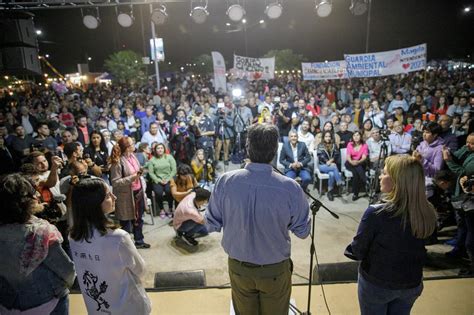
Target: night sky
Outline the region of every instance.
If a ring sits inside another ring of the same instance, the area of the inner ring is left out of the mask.
[[[350,0],[333,0],[333,11],[328,18],[319,18],[314,11],[314,0],[283,0],[284,11],[280,18],[261,25],[257,22],[264,17],[265,0],[241,0],[247,11],[247,31],[227,32],[238,27],[236,23],[229,27],[225,24],[230,21],[225,14],[228,4],[223,0],[209,0],[208,8],[210,15],[206,23],[201,25],[195,24],[189,16],[190,1],[167,3],[168,19],[166,24],[156,28],[157,36],[164,39],[166,61],[180,66],[191,61],[193,57],[215,50],[220,51],[231,66],[233,53],[255,57],[260,57],[269,50],[290,48],[295,52],[304,55],[310,61],[341,60],[344,53],[363,53],[365,49],[367,14],[355,17],[349,12]],[[474,8],[474,1],[456,0],[373,0],[369,51],[373,52],[402,48],[426,42],[428,46],[428,59],[467,58],[473,59],[474,38],[473,33],[474,10],[467,14],[462,11],[464,7],[470,5]],[[103,62],[108,55],[121,49],[131,49],[143,55],[149,55],[148,41],[151,36],[149,5],[134,7],[135,23],[130,29],[123,28],[117,23],[115,8],[100,8],[100,15],[102,22],[98,29],[90,30],[83,26],[80,9],[34,10],[36,27],[44,32],[39,38],[41,55],[49,54],[51,63],[64,73],[77,72],[77,63],[84,62],[91,56],[90,71],[104,71]],[[142,38],[142,20],[144,27],[145,44]]]

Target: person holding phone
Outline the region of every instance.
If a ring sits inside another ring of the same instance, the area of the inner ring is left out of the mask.
[[[150,245],[144,242],[143,227],[143,215],[146,203],[146,197],[145,193],[146,186],[144,181],[141,177],[143,171],[138,160],[133,153],[135,149],[131,137],[122,137],[112,150],[111,161],[110,178],[114,193],[117,197],[115,214],[121,225],[124,230],[130,233],[133,231],[135,246],[142,249],[150,248]]]

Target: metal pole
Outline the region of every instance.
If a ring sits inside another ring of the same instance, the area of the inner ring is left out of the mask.
[[[155,26],[153,22],[151,21],[150,20],[151,26],[152,35],[153,41],[153,50],[155,53],[155,58],[154,62],[156,79],[156,84],[158,91],[160,88],[160,80],[159,71],[158,60],[156,60],[156,50],[155,43],[154,39],[156,38]],[[150,4],[150,14],[152,13],[153,9],[152,4]]]
[[[368,12],[367,19],[366,36],[366,43],[365,52],[368,53],[369,51],[370,30],[371,12],[371,10],[372,0],[368,0]]]

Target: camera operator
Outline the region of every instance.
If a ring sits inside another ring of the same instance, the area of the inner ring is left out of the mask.
[[[240,99],[236,98],[238,99],[234,99],[233,122],[233,127],[235,135],[234,140],[234,148],[232,156],[232,162],[236,164],[241,164],[246,156],[244,141],[245,143],[247,129],[250,125],[253,118],[252,113],[250,109],[244,105],[245,99]]]
[[[466,177],[471,178],[474,174],[474,133],[471,133],[467,138],[466,145],[462,147],[452,154],[447,147],[443,147],[442,154],[443,152],[443,158],[450,170],[457,175],[459,179],[455,189],[454,197],[458,198],[462,197],[462,193],[464,186],[461,185],[460,179]],[[456,214],[456,218],[458,226],[457,243],[453,249],[446,255],[453,257],[461,257],[465,256],[465,249],[466,225],[467,227],[465,213],[461,208],[461,204],[455,204],[455,208],[457,208]],[[466,180],[466,179],[463,180],[463,184]]]
[[[213,159],[214,157],[213,151],[214,145],[215,126],[212,120],[203,110],[202,106],[196,106],[194,110],[196,122],[196,125],[199,131],[199,135],[200,135],[197,139],[197,149],[203,149],[205,153],[207,158]]]
[[[292,111],[289,107],[288,103],[285,99],[285,101],[277,103],[275,106],[274,114],[276,118],[276,124],[278,128],[280,137],[280,141],[284,143],[288,142],[288,135],[290,130],[292,126],[291,121]],[[280,100],[278,97],[277,99],[279,102]]]
[[[224,103],[218,103],[218,107],[214,123],[216,132],[215,153],[215,161],[219,161],[220,153],[223,148],[224,154],[224,165],[228,165],[229,163],[230,140],[234,137],[233,124],[233,118],[230,111],[226,109]]]

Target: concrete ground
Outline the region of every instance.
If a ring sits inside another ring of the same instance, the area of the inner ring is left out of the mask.
[[[207,286],[218,286],[229,285],[229,279],[227,271],[227,256],[220,245],[222,233],[213,233],[206,237],[198,239],[199,243],[198,247],[190,248],[181,242],[175,240],[175,233],[172,227],[168,225],[170,219],[154,218],[154,225],[150,225],[151,219],[149,213],[145,217],[145,224],[144,229],[145,241],[151,244],[151,248],[138,250],[147,264],[147,271],[145,287],[150,288],[154,287],[154,275],[158,272],[183,271],[201,269],[205,270]],[[351,241],[356,232],[361,217],[368,204],[368,199],[363,197],[353,203],[350,195],[345,194],[341,197],[336,197],[332,203],[324,194],[319,200],[340,216],[339,220],[334,219],[328,212],[322,209],[317,213],[315,240],[317,258],[320,264],[346,262],[350,261],[343,254],[346,247]],[[307,283],[310,261],[310,238],[302,240],[292,235],[292,259],[294,263],[293,284]],[[451,249],[450,246],[438,244],[427,247],[429,252],[433,254],[437,262],[431,265],[436,267],[425,267],[425,277],[457,275],[458,270],[457,263],[446,262],[443,253]],[[313,196],[320,198],[317,192],[310,184],[310,191]],[[238,168],[231,164],[227,170]]]

